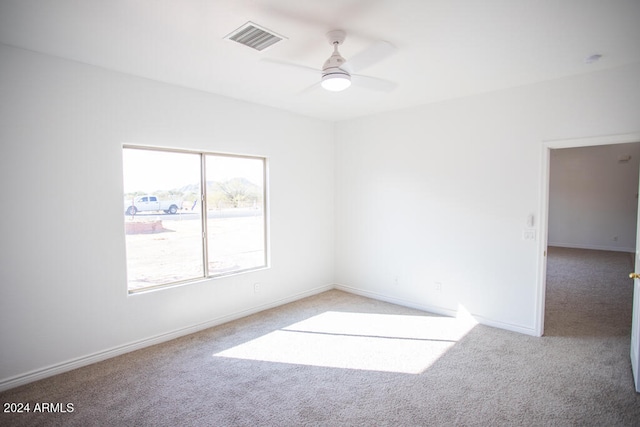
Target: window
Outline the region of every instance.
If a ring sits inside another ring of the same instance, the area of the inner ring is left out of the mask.
[[[258,269],[267,267],[265,197],[265,159],[260,157],[238,156],[199,152],[155,149],[144,147],[124,146],[123,153],[125,230],[128,288],[132,292]]]

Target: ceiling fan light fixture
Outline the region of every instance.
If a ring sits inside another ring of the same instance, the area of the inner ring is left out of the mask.
[[[347,89],[351,84],[351,79],[350,75],[342,71],[338,72],[330,73],[323,74],[322,79],[321,86],[326,90],[334,92],[338,92]]]

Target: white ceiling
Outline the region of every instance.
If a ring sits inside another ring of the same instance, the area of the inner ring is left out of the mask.
[[[640,0],[0,0],[0,42],[139,76],[253,102],[327,120],[340,120],[517,86],[640,62]],[[377,40],[386,40],[399,48],[396,54],[360,73],[392,81],[398,85],[392,92],[384,93],[353,86],[344,92],[332,93],[319,89],[301,93],[319,80],[319,75],[265,61],[264,57],[319,69],[332,52],[324,33],[334,29],[346,30],[347,38],[340,51],[347,60]],[[249,20],[285,36],[289,39],[260,52],[222,38]],[[586,64],[585,58],[596,53],[604,55],[598,63]]]

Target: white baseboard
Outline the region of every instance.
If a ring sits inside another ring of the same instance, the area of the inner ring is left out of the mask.
[[[546,246],[553,247],[557,247],[579,249],[596,250],[611,251],[616,252],[635,253],[635,248],[609,246],[601,245],[577,244],[565,243],[553,242],[549,241]]]
[[[241,318],[266,310],[334,289],[406,307],[413,308],[435,314],[452,317],[457,316],[457,311],[441,307],[418,303],[384,294],[369,291],[345,285],[338,284],[322,286],[284,298],[227,315],[214,318],[208,321],[112,348],[18,375],[0,381],[0,392],[79,368],[130,352],[161,343],[229,322]],[[536,336],[534,329],[491,320],[478,315],[470,314],[478,323],[515,332]]]
[[[456,317],[459,312],[446,308],[418,303],[400,298],[356,288],[350,286],[337,284],[334,289],[336,289],[370,298],[424,311],[431,313],[452,317]],[[471,313],[470,315],[480,324],[519,333],[534,336],[539,336],[533,328],[493,320]]]
[[[387,302],[398,305],[410,308],[413,308],[431,313],[445,316],[454,317],[457,315],[457,311],[435,306],[426,305],[403,299],[375,292],[340,284],[336,284],[335,289],[381,301]]]
[[[151,337],[84,356],[8,378],[0,381],[0,392],[85,366],[127,353],[184,336],[260,312],[324,292],[333,289],[334,285],[325,285],[281,299],[223,316],[218,317],[205,322]]]
[[[540,334],[536,332],[535,328],[498,321],[490,319],[472,313],[472,317],[480,324],[514,332],[536,337],[540,337]]]

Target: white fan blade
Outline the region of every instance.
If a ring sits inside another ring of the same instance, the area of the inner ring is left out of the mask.
[[[261,61],[282,66],[294,68],[308,72],[313,72],[316,76],[320,76],[322,72],[321,70],[306,66],[288,62],[275,59],[267,58],[262,58]]]
[[[302,90],[299,94],[301,95],[309,93],[317,90],[321,85],[321,81],[318,81],[312,85]]]
[[[397,48],[390,43],[385,41],[378,41],[368,48],[347,60],[341,67],[350,73],[356,73],[363,69],[383,60],[392,55],[397,51]]]
[[[352,75],[351,77],[353,85],[364,88],[382,92],[390,92],[394,90],[397,86],[397,84],[393,82],[373,77],[358,75]]]

